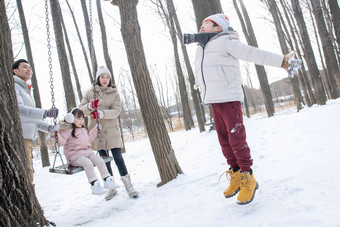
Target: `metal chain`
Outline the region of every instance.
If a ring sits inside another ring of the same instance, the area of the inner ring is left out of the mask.
[[[45,6],[46,26],[47,42],[48,54],[49,70],[50,82],[51,96],[52,108],[55,107],[54,89],[53,78],[52,62],[51,45],[50,32],[49,19],[48,0],[45,0]],[[58,134],[56,130],[55,132],[55,142],[54,144],[56,153],[53,164],[52,168],[54,171],[54,168],[56,160],[57,155],[59,155],[60,158],[63,166],[66,171],[67,171],[66,167],[63,161],[61,154],[59,150],[58,139]],[[53,121],[55,126],[56,124],[57,126],[57,117],[54,117]]]
[[[49,71],[50,81],[51,97],[52,107],[56,107],[55,106],[54,90],[53,77],[52,63],[51,50],[51,45],[50,32],[49,19],[48,4],[48,0],[45,0],[45,8],[46,24],[47,42],[48,53]],[[53,120],[56,126],[57,122],[56,116]]]
[[[94,55],[94,50],[93,33],[93,28],[92,11],[92,0],[89,0],[89,14],[90,20],[89,18],[90,22],[90,43],[91,41],[90,46],[91,44],[90,48],[90,52],[92,64],[92,69],[94,76],[93,74],[93,79],[95,82],[95,72]]]
[[[90,19],[90,23],[91,37],[92,39],[92,33],[93,27],[92,29],[93,24],[92,19],[92,0],[89,0],[89,9]]]

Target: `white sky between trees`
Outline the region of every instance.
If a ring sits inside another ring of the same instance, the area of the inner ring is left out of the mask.
[[[177,77],[174,62],[173,49],[169,33],[159,17],[155,12],[151,3],[147,0],[140,0],[137,8],[139,23],[141,28],[143,43],[150,74],[157,72],[163,83],[171,77]],[[30,38],[43,108],[49,108],[51,104],[51,99],[48,69],[45,12],[44,1],[38,0],[23,1],[23,5]],[[119,87],[120,80],[126,80],[126,73],[120,72],[129,70],[124,44],[121,37],[119,8],[103,0],[101,3],[103,12],[108,40],[109,50],[113,66],[115,80],[119,90],[126,88]],[[266,10],[264,4],[259,1],[249,0],[243,0],[249,13],[260,48],[280,54],[281,52],[275,30],[270,13]],[[64,18],[72,48],[74,59],[81,84],[83,94],[90,86],[89,78],[81,49],[72,19],[65,1],[60,0]],[[7,11],[11,26],[14,55],[17,59],[26,57],[26,52],[23,44],[20,22],[16,8],[16,0],[7,0],[8,5]],[[54,34],[52,18],[49,13],[52,50],[52,59],[56,101],[56,106],[60,109],[62,116],[66,111],[66,106],[62,84]],[[174,0],[183,33],[196,33],[195,19],[191,1]],[[96,0],[92,0],[93,28],[96,53],[98,65],[105,65],[102,49],[101,35],[97,17]],[[225,14],[229,16],[231,26],[239,32],[242,41],[246,42],[237,16],[231,1],[222,0],[221,3]],[[69,0],[74,12],[85,46],[88,50],[83,16],[80,1]],[[271,67],[266,67],[269,83],[283,78],[288,75],[284,70]],[[249,67],[253,85],[258,88],[258,81],[253,64],[241,62],[244,84],[247,84],[245,65]],[[193,69],[194,56],[196,48],[195,44],[187,45]],[[186,76],[186,69],[182,63],[183,72]],[[150,66],[154,67],[157,70],[152,70]],[[170,84],[168,89],[172,91]]]

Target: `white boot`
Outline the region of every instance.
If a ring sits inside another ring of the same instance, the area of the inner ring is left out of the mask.
[[[105,198],[106,201],[110,200],[116,195],[117,191],[116,189],[111,189],[106,193]]]
[[[101,186],[98,181],[99,180],[95,181],[93,185],[91,185],[92,193],[94,195],[102,195],[106,193],[106,189],[105,191],[102,186]]]
[[[132,183],[131,185],[130,175],[128,174],[126,175],[121,177],[121,178],[123,182],[127,193],[131,198],[135,198],[138,197],[139,193],[134,189]]]
[[[109,189],[114,189],[119,188],[119,184],[118,186],[114,181],[114,177],[112,176],[108,177],[107,177],[105,181],[104,179],[104,188]]]

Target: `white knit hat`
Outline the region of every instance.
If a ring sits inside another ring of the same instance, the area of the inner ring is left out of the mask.
[[[229,20],[228,16],[227,16],[223,14],[216,14],[212,15],[204,19],[203,24],[204,22],[209,20],[214,22],[218,25],[221,26],[222,30],[222,32],[224,32],[228,31],[229,27]]]
[[[104,67],[106,66],[99,66],[99,68],[97,72],[96,73],[96,80],[98,80],[99,76],[103,74],[107,74],[112,78],[110,71],[106,68]]]

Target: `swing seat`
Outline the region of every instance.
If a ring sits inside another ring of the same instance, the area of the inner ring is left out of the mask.
[[[50,168],[48,172],[61,174],[72,175],[78,173],[84,170],[82,167],[77,167],[70,165],[67,166],[61,165],[54,168]],[[113,160],[113,158],[109,156],[101,156],[104,160],[105,163],[109,162]]]

